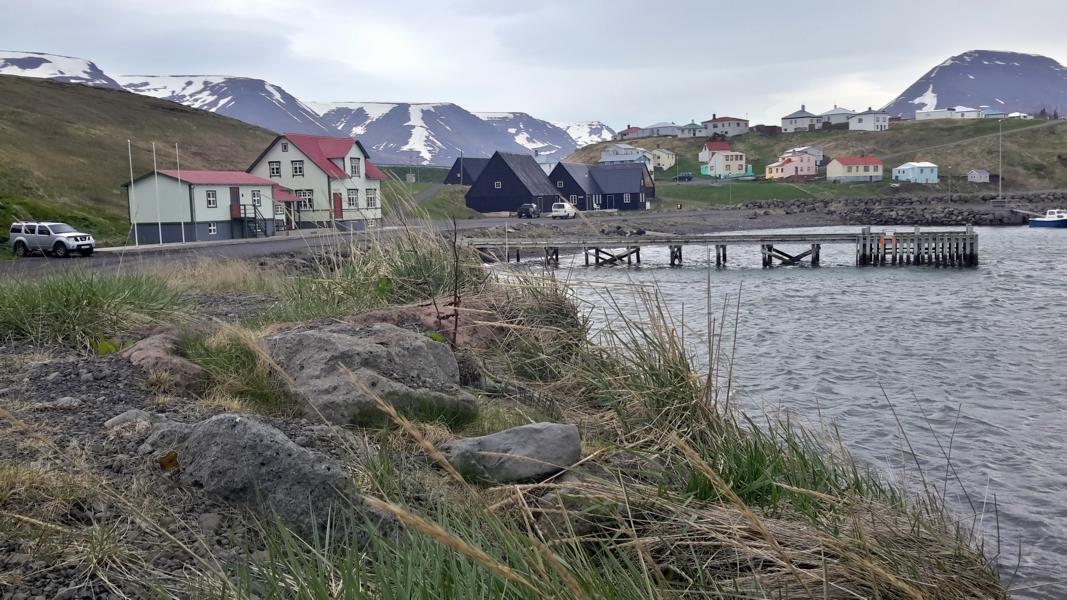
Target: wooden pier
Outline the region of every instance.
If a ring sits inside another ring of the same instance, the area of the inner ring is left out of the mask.
[[[641,264],[641,248],[667,246],[671,266],[682,266],[684,246],[715,247],[715,267],[727,267],[727,250],[728,246],[759,245],[763,268],[796,265],[806,262],[814,267],[820,266],[822,245],[851,245],[855,247],[855,265],[860,266],[908,266],[975,267],[978,263],[978,234],[969,225],[965,230],[947,231],[921,231],[918,227],[906,231],[890,228],[875,232],[868,226],[855,233],[749,233],[684,236],[601,237],[545,239],[467,238],[461,240],[462,245],[476,249],[486,255],[498,257],[502,254],[506,261],[522,261],[524,251],[527,257],[543,255],[545,264],[558,266],[560,250],[582,251],[586,266]]]

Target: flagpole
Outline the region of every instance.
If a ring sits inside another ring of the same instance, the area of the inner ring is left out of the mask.
[[[131,140],[127,139],[128,147],[129,168],[130,178],[130,185],[128,193],[128,201],[131,223],[134,233],[135,246],[139,245],[138,225],[136,221],[134,205],[136,205],[134,187],[134,181],[132,159],[132,145]]]
[[[160,203],[158,179],[158,171],[157,166],[155,142],[152,143],[153,163],[153,167],[155,187],[156,197],[156,210],[159,244],[163,245],[160,209]]]
[[[175,144],[176,164],[177,162],[178,189],[179,193],[177,198],[180,198],[182,189],[180,165],[179,147],[177,141]],[[181,209],[179,209],[179,217],[181,229],[181,240],[182,244],[186,243],[184,224],[184,218],[181,214]]]

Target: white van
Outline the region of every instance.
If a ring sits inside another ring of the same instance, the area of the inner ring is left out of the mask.
[[[550,215],[552,219],[571,219],[577,217],[577,209],[571,204],[567,202],[558,202],[553,204]]]

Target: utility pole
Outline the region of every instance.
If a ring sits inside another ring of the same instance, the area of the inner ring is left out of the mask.
[[[998,121],[998,156],[999,154],[998,163],[998,201],[1002,200],[1003,170],[1002,172],[1003,162],[1002,139],[1002,130],[1003,118]]]

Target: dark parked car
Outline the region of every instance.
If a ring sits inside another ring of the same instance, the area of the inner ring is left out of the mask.
[[[541,212],[537,205],[532,203],[527,203],[519,206],[516,212],[518,218],[529,218],[533,219],[541,217]]]
[[[673,182],[688,182],[693,180],[693,174],[690,172],[682,172],[671,178]]]

